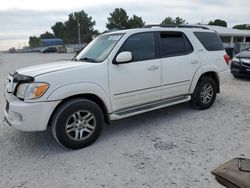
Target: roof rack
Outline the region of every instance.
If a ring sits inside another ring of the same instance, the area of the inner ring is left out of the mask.
[[[118,31],[118,29],[117,29],[113,28],[115,29],[106,30],[103,32],[102,33],[102,34],[109,33],[114,31]]]
[[[171,28],[199,28],[203,29],[210,30],[208,27],[200,25],[195,25],[179,24],[153,24],[149,25],[146,25],[141,28],[149,28],[156,27]]]

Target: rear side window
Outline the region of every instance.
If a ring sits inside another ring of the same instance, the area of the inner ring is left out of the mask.
[[[135,34],[130,37],[125,41],[123,45],[119,51],[120,52],[126,51],[130,51],[132,54],[133,58],[133,62],[136,61],[140,61],[153,59],[156,57],[155,42],[155,36],[153,32],[149,32],[147,33],[143,33]]]
[[[209,51],[215,51],[224,50],[224,48],[222,44],[221,40],[217,34],[213,32],[194,32],[194,34],[202,44],[205,49]]]
[[[160,57],[173,56],[174,56],[191,53],[193,51],[193,47],[192,46],[185,35],[183,33],[179,32],[160,32],[159,34],[160,38],[159,41],[160,53]]]

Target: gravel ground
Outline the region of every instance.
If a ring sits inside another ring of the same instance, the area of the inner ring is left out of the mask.
[[[122,120],[112,122],[111,126],[106,126],[102,135],[92,146],[78,151],[72,151],[59,146],[53,138],[50,131],[29,133],[21,132],[10,127],[3,119],[3,110],[5,103],[3,95],[5,78],[10,70],[26,66],[62,59],[72,58],[73,54],[0,54],[0,144],[0,187],[58,187],[62,188],[73,187],[106,187],[110,188],[125,187],[139,187],[156,188],[174,187],[178,188],[187,187],[209,187],[218,188],[222,187],[215,180],[210,172],[219,165],[235,157],[250,157],[250,94],[249,79],[236,79],[232,77],[223,85],[215,103],[210,109],[202,111],[191,109],[188,103],[174,106],[139,115]]]

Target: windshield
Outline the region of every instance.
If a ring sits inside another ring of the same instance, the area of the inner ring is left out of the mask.
[[[121,38],[123,34],[119,33],[121,34],[116,34],[102,35],[96,38],[83,49],[74,59],[76,61],[98,62],[101,62],[105,60],[111,51],[120,39]]]

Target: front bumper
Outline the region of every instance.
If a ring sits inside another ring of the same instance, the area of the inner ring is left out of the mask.
[[[236,76],[249,77],[250,77],[250,66],[249,68],[241,65],[242,64],[237,64],[232,62],[230,69],[232,74]]]
[[[43,102],[27,103],[19,99],[15,96],[5,91],[5,97],[7,102],[6,106],[4,110],[4,118],[6,119],[7,123],[14,127],[15,128],[22,131],[42,131],[46,130],[50,118],[55,108],[59,103],[61,101]]]
[[[239,69],[237,69],[233,68],[235,69],[231,69],[231,73],[236,76],[246,77],[250,77],[250,70],[248,71],[243,70]]]

